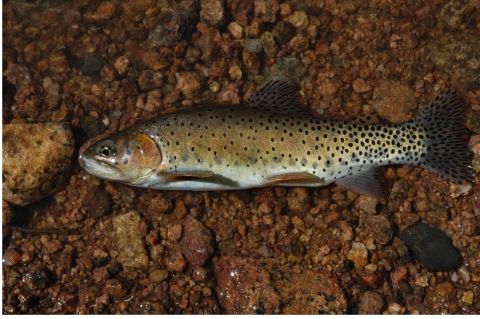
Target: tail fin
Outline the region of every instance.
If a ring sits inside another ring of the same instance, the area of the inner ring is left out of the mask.
[[[418,164],[420,166],[438,174],[449,181],[459,184],[466,182],[473,183],[472,155],[468,150],[468,141],[465,135],[466,131],[465,126],[465,107],[464,102],[458,91],[451,88],[442,91],[433,101],[428,104],[416,120],[419,124],[423,126],[426,132],[427,144],[427,152],[424,157]]]

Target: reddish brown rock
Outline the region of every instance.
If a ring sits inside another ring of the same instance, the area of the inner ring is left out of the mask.
[[[279,4],[277,0],[258,0],[254,2],[254,16],[261,21],[265,22],[274,23],[276,20],[276,15],[280,9]]]
[[[397,82],[387,81],[382,81],[379,87],[374,89],[372,103],[373,107],[378,115],[392,123],[398,123],[406,121],[412,118],[412,112],[416,107],[417,103],[414,97],[413,91],[407,86]]]
[[[338,314],[345,313],[347,309],[347,303],[344,295],[337,281],[331,273],[309,270],[299,274],[295,272],[288,266],[284,266],[277,261],[267,258],[257,259],[230,257],[222,257],[214,268],[218,283],[217,294],[222,305],[228,314],[253,314],[258,313],[271,314],[275,313],[292,314]]]
[[[304,188],[292,188],[287,195],[287,199],[288,207],[291,212],[301,217],[305,216],[310,210],[311,206],[311,202],[310,197],[308,191]]]
[[[365,225],[371,233],[377,244],[381,244],[383,245],[389,242],[392,238],[394,229],[392,224],[388,218],[384,215],[368,215],[365,220]]]
[[[381,314],[384,307],[384,302],[381,296],[377,293],[371,291],[367,291],[360,296],[358,307],[358,314]]]
[[[208,259],[213,251],[213,248],[211,242],[212,240],[211,231],[200,222],[191,217],[187,217],[184,226],[183,235],[179,243],[179,250],[188,260],[190,268],[197,268],[202,266]]]
[[[222,41],[222,38],[219,32],[216,28],[210,27],[212,28],[207,28],[200,38],[195,42],[195,46],[202,52],[201,60],[207,63],[212,63],[213,59],[218,53],[220,49]]]
[[[210,26],[218,28],[222,27],[226,21],[225,16],[225,12],[223,0],[201,0],[200,20],[204,22]]]

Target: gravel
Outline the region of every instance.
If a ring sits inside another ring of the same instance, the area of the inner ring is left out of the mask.
[[[229,192],[186,192],[140,189],[97,179],[70,162],[73,151],[90,138],[103,133],[112,133],[160,113],[207,102],[235,104],[243,102],[264,79],[283,74],[294,80],[300,101],[323,117],[348,118],[373,111],[389,122],[409,120],[443,88],[457,86],[468,106],[468,129],[480,133],[480,97],[479,70],[480,7],[472,0],[463,2],[347,1],[257,1],[185,0],[174,4],[164,1],[131,0],[120,2],[88,2],[10,1],[3,3],[3,134],[7,125],[29,125],[61,121],[67,123],[73,136],[66,146],[57,141],[55,154],[69,153],[68,172],[50,182],[52,192],[36,186],[34,192],[43,194],[31,201],[3,203],[3,314],[223,314],[227,313],[476,314],[480,313],[480,204],[478,186],[452,185],[435,174],[417,167],[399,165],[379,171],[387,198],[378,200],[360,196],[334,185],[314,189],[281,187]],[[414,227],[427,227],[440,237],[413,244],[405,237]],[[35,166],[44,152],[32,154],[35,148],[28,146],[25,164],[32,173],[20,177],[32,177],[40,171]],[[473,166],[479,172],[478,136],[473,136],[470,144],[474,154]],[[445,257],[454,263],[437,268],[438,257]],[[424,248],[434,240],[439,253]],[[27,146],[26,140],[18,139],[16,146]],[[47,164],[48,176],[53,177],[52,164]],[[3,138],[3,149],[12,140]],[[16,129],[18,135],[28,130]]]

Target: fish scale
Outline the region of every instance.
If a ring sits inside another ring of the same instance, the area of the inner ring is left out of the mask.
[[[456,91],[446,90],[430,103],[418,117],[402,124],[367,124],[363,118],[343,120],[321,118],[310,113],[307,108],[297,103],[290,81],[283,77],[270,81],[243,104],[232,106],[206,106],[173,112],[140,124],[84,147],[81,151],[80,162],[85,169],[96,176],[136,186],[180,190],[218,190],[241,189],[274,185],[291,186],[322,186],[334,182],[358,193],[379,198],[384,194],[376,171],[377,167],[390,164],[406,164],[417,165],[431,170],[452,181],[459,183],[472,180],[471,159],[468,155],[463,126],[464,117],[463,102]]]

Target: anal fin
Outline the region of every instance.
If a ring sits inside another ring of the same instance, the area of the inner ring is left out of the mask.
[[[281,185],[288,186],[311,186],[320,185],[324,184],[324,180],[312,174],[305,172],[300,172],[296,173],[289,173],[271,176],[264,180],[264,185],[267,186]]]
[[[346,176],[339,179],[334,183],[356,193],[378,199],[384,198],[384,194],[381,183],[379,179],[379,175],[376,168],[371,168],[360,172],[353,175]]]

